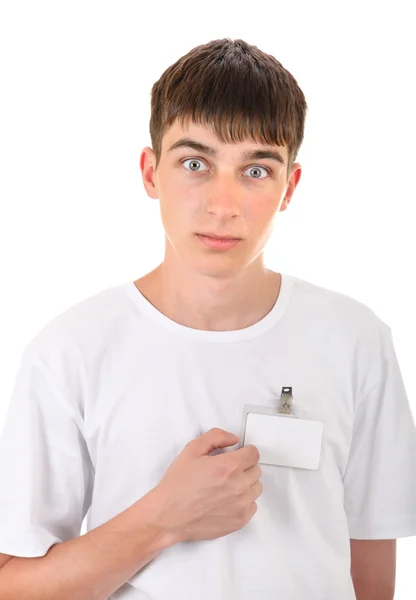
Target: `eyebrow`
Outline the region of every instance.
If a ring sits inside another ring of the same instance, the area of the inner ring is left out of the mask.
[[[216,149],[210,146],[189,138],[182,138],[178,140],[168,149],[167,154],[176,149],[181,148],[190,148],[197,151],[211,156],[216,157],[218,153]],[[274,160],[285,166],[284,158],[277,150],[253,150],[249,149],[242,152],[240,156],[242,161],[250,160],[265,159],[269,158]]]

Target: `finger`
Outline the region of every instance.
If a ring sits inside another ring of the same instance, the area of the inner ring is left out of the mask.
[[[255,465],[259,462],[260,458],[260,454],[256,446],[252,445],[248,445],[229,453],[238,463],[243,470],[245,470]]]

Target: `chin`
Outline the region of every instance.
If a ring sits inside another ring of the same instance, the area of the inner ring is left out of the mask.
[[[203,276],[215,278],[228,278],[236,275],[245,269],[246,264],[239,261],[227,261],[224,257],[220,260],[192,261],[188,264],[192,271],[196,272]]]

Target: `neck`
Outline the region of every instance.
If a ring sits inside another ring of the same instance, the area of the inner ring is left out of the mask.
[[[227,331],[243,329],[258,322],[268,314],[275,304],[280,291],[281,275],[265,268],[262,262],[262,257],[258,257],[258,262],[254,261],[242,271],[230,277],[218,277],[209,276],[183,268],[173,268],[166,259],[156,269],[134,282],[137,288],[153,306],[173,321],[194,329],[214,331]]]

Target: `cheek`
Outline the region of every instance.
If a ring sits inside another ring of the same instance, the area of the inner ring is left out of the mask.
[[[187,190],[187,195],[179,189],[173,189],[170,185],[168,195],[159,198],[161,218],[165,228],[171,230],[172,234],[174,230],[191,230],[202,220],[198,218],[198,201],[195,197],[189,198],[189,190]]]
[[[247,220],[255,227],[262,229],[268,226],[268,225],[273,219],[277,209],[278,204],[274,198],[262,199],[258,198],[254,198],[251,202],[246,204],[244,213]]]

